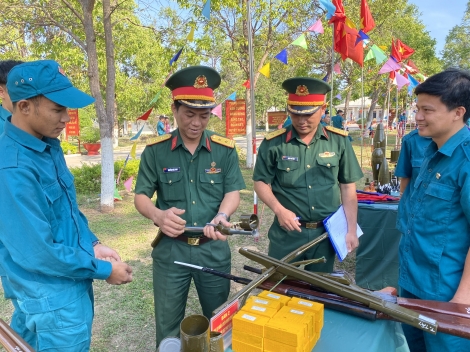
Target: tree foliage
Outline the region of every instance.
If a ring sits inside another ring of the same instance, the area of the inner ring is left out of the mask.
[[[461,24],[454,26],[446,37],[446,43],[442,54],[445,68],[450,66],[459,67],[465,69],[470,69],[470,43],[469,39],[470,35],[470,0],[467,4],[467,9],[463,17]]]

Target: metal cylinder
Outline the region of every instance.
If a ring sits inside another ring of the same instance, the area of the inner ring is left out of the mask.
[[[210,337],[209,320],[205,316],[201,315],[192,315],[183,319],[180,326],[181,352],[209,352],[210,346]]]
[[[170,337],[163,339],[160,344],[158,350],[158,352],[180,352],[181,350],[181,342],[179,338],[175,337]]]
[[[211,331],[210,334],[210,352],[224,352],[224,342],[223,335],[219,332]]]
[[[400,150],[392,150],[391,153],[391,160],[389,160],[393,163],[396,163],[397,162],[399,158]]]
[[[259,224],[259,220],[257,215],[255,214],[244,214],[240,215],[240,222],[239,226],[244,230],[246,231],[250,231],[258,228]]]

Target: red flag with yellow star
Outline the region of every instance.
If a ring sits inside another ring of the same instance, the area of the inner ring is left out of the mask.
[[[415,51],[415,50],[411,48],[404,44],[401,40],[397,39],[396,40],[392,39],[392,49],[391,56],[398,62],[400,62],[405,59],[411,56]]]
[[[361,28],[364,33],[366,33],[373,29],[375,26],[375,22],[373,18],[366,0],[361,0]]]

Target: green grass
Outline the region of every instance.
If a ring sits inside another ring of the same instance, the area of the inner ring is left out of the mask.
[[[158,230],[151,222],[140,215],[133,206],[133,193],[125,193],[122,201],[115,203],[115,212],[109,215],[98,211],[99,199],[79,195],[79,204],[81,209],[89,219],[90,226],[103,243],[117,250],[124,261],[128,262],[133,268],[134,282],[120,286],[112,286],[103,281],[96,281],[94,285],[95,293],[95,316],[91,351],[96,352],[121,351],[155,351],[155,333],[152,284],[152,274],[151,243]],[[229,240],[232,251],[232,271],[234,275],[253,278],[257,275],[242,270],[244,264],[259,267],[257,263],[251,262],[238,253],[239,248],[246,247],[267,253],[268,244],[267,232],[273,220],[273,212],[259,201],[258,210],[261,223],[259,240],[255,242],[253,238],[245,236],[233,236]],[[241,213],[253,213],[253,193],[252,170],[242,167],[242,173],[248,188],[241,191],[241,204],[231,219],[237,219]],[[362,147],[362,167],[366,178],[371,176],[370,157],[370,139],[364,139]],[[196,291],[191,287],[188,298],[186,314],[201,313]],[[347,271],[353,275],[355,271],[355,253],[351,253],[343,263],[336,262],[334,267]],[[12,307],[9,301],[0,298],[0,317],[9,323],[12,312]],[[361,141],[359,133],[352,132],[353,144],[359,161],[361,161]],[[232,295],[244,286],[231,282]],[[396,136],[390,133],[388,145],[394,146]],[[363,189],[364,179],[357,183],[358,188]]]

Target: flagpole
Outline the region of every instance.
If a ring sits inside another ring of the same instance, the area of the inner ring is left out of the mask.
[[[252,166],[254,170],[256,160],[256,120],[255,113],[254,90],[255,86],[254,81],[254,57],[253,53],[252,32],[252,23],[250,5],[250,0],[247,0],[247,23],[248,35],[249,55],[249,59],[250,93],[250,110],[252,125],[251,127],[252,131],[252,137],[253,159]],[[257,195],[255,191],[253,191],[254,201],[254,214],[258,214],[258,202]],[[247,139],[247,148],[249,148],[248,141]]]
[[[364,111],[365,107],[364,96],[364,70],[362,65],[361,70],[361,85],[362,105],[362,114],[361,119],[362,123],[361,132],[361,139],[360,137],[361,143],[361,169],[363,166],[363,152],[364,132],[365,134],[364,128],[365,124],[364,119]]]
[[[332,40],[331,59],[331,85],[330,104],[330,116],[333,116],[333,95],[334,81],[334,77],[333,73],[334,69],[334,51],[335,35],[335,31],[333,26],[332,29]],[[330,124],[331,126],[331,121],[333,120],[330,120]]]

